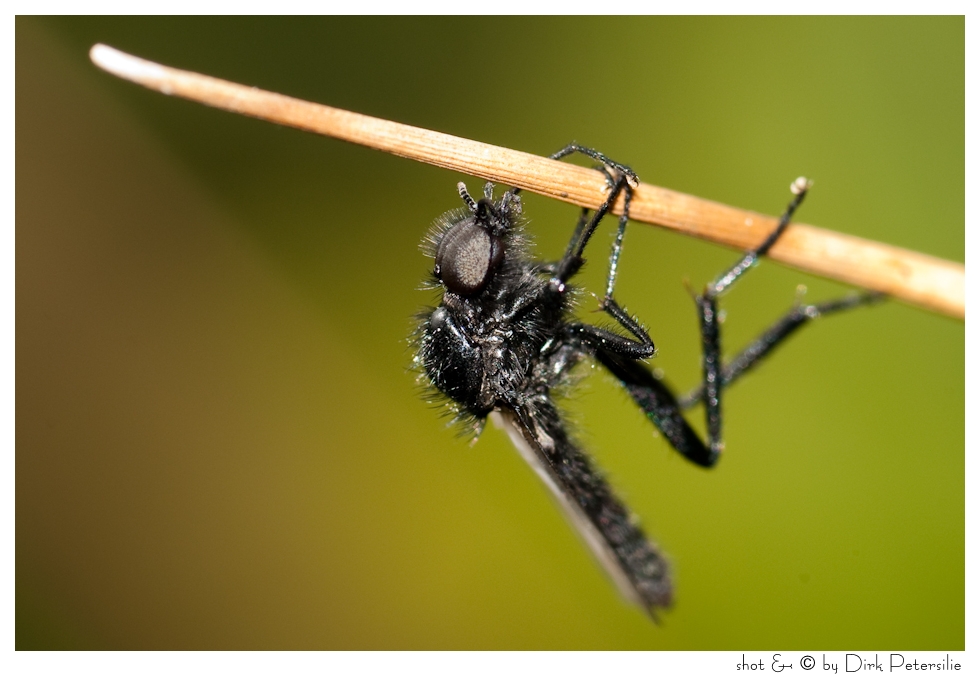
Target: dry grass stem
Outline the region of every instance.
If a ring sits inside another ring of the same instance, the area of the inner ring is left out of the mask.
[[[348,141],[506,185],[515,186],[583,207],[596,208],[608,192],[602,172],[525,153],[308,102],[191,72],[175,69],[134,57],[104,45],[95,45],[89,53],[93,62],[106,71],[164,94],[174,95],[233,112]],[[769,253],[769,257],[803,271],[886,294],[921,307],[957,318],[965,317],[965,265],[900,248],[794,222]],[[775,218],[643,183],[636,187],[630,215],[632,220],[660,226],[742,250],[758,245],[775,226]]]

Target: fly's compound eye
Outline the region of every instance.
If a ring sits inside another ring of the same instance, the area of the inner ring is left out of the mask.
[[[472,219],[462,221],[450,229],[439,243],[435,259],[435,273],[450,292],[465,296],[471,295],[480,291],[487,285],[503,257],[503,245],[499,238],[490,235]]]

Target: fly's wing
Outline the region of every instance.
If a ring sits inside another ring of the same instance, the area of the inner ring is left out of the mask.
[[[575,528],[626,599],[635,603],[655,617],[655,608],[667,608],[672,602],[672,589],[668,563],[655,545],[651,543],[584,452],[570,440],[551,400],[541,398],[529,405],[523,405],[513,411],[495,411],[490,415],[494,423],[507,432],[518,451],[545,484],[570,522]]]

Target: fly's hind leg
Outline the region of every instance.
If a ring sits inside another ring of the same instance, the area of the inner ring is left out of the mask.
[[[878,300],[880,295],[872,293],[860,294],[818,305],[797,306],[741,353],[725,368],[722,364],[717,299],[764,256],[783,234],[811,185],[810,181],[801,176],[790,186],[794,196],[774,229],[758,248],[749,251],[727,271],[706,286],[702,294],[694,297],[699,315],[703,357],[703,383],[678,403],[685,409],[700,400],[705,404],[708,443],[713,459],[717,459],[723,449],[721,396],[723,388],[759,361],[796,330],[806,322],[823,314],[844,310]]]
[[[810,182],[801,176],[791,187],[794,196],[773,232],[769,234],[760,246],[745,253],[742,258],[723,274],[707,285],[701,294],[694,297],[698,309],[702,347],[702,361],[703,375],[702,398],[705,405],[708,442],[712,464],[717,459],[724,447],[721,434],[722,424],[721,394],[723,385],[720,334],[717,301],[718,297],[730,287],[765,255],[783,233],[810,186]]]
[[[816,304],[798,304],[747,346],[721,369],[721,388],[726,389],[740,377],[759,363],[784,341],[808,322],[828,315],[881,301],[885,298],[884,294],[873,292],[862,292]],[[681,409],[689,409],[704,399],[705,389],[703,383],[678,400]]]

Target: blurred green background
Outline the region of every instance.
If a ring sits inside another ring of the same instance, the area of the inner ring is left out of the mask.
[[[659,628],[621,599],[506,440],[491,427],[471,449],[419,398],[406,341],[413,313],[433,298],[417,287],[430,266],[417,247],[433,218],[457,204],[457,174],[153,93],[106,75],[88,63],[88,47],[100,41],[153,60],[365,113],[542,155],[576,139],[633,166],[647,182],[774,215],[784,208],[791,180],[803,173],[817,180],[799,220],[959,261],[964,260],[964,20],[960,18],[18,18],[16,25],[16,648],[613,649],[960,649],[964,647],[964,324],[894,302],[815,323],[727,396],[725,456],[714,471],[699,470],[671,451],[609,377],[595,371],[566,405],[592,453],[674,562],[677,603]],[[650,329],[669,381],[686,389],[700,374],[697,323],[683,280],[699,286],[733,261],[734,252],[636,224],[628,232],[617,295]],[[848,289],[766,262],[724,299],[726,348],[739,348],[786,309],[803,283],[811,301],[839,295]],[[531,195],[526,210],[541,255],[559,254],[575,221],[575,208]],[[599,291],[611,225],[604,226],[582,283]]]

